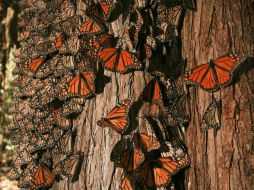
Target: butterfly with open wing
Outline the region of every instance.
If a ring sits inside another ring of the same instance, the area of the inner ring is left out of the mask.
[[[145,157],[145,156],[139,147],[134,146],[133,142],[128,138],[124,138],[126,139],[121,139],[114,147],[111,153],[110,158],[113,163],[114,161],[115,166],[118,167],[123,168],[126,173],[131,173],[136,170],[137,167],[144,161]]]
[[[66,158],[65,158],[61,161],[53,166],[53,171],[55,175],[62,175],[70,177],[74,176],[76,174],[77,170],[82,158],[82,154],[80,153],[71,153],[67,154]]]
[[[153,188],[163,187],[167,185],[171,182],[171,177],[177,173],[181,168],[181,163],[177,161],[170,157],[162,157],[155,155],[157,156],[152,156],[146,157],[146,159],[137,169],[134,173],[135,178],[139,181],[139,183],[143,185],[149,189],[155,189]]]
[[[107,115],[105,118],[103,118],[97,122],[98,125],[102,127],[110,127],[117,132],[121,134],[122,134],[128,129],[129,121],[128,115],[130,106],[131,106],[132,102],[132,100],[128,98],[124,100],[113,108]]]
[[[141,64],[133,53],[130,52],[121,48],[115,48],[109,47],[111,48],[106,48],[102,50],[97,54],[99,59],[102,63],[105,69],[116,72],[122,73],[126,73],[133,69],[140,69],[142,65]]]
[[[209,92],[214,92],[229,85],[230,84],[232,79],[233,73],[239,66],[240,64],[244,62],[245,58],[246,57],[242,55],[233,54],[229,55],[226,55],[218,58],[214,60],[212,60],[208,63],[200,65],[195,68],[194,68],[187,74],[182,78],[187,84],[199,86],[201,88]]]
[[[111,161],[113,161],[115,165],[115,166],[123,168],[125,172],[129,174],[135,171],[140,164],[144,161],[145,157],[144,153],[146,153],[160,148],[160,144],[155,137],[148,135],[144,133],[134,133],[133,137],[131,138],[126,138],[119,141],[115,146],[112,151],[111,156]]]
[[[84,22],[79,29],[80,35],[85,35],[83,34],[92,36],[95,35],[99,35],[106,32],[107,31],[107,27],[106,26],[103,22],[96,18],[90,18]]]

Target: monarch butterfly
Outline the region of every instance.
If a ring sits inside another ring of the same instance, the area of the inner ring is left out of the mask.
[[[57,98],[60,92],[60,89],[56,86],[57,80],[50,78],[48,78],[48,81],[43,88],[39,91],[32,97],[31,98],[30,104],[29,104],[31,108],[39,109],[45,106]]]
[[[52,26],[52,29],[55,31],[61,32],[64,31],[64,33],[68,36],[74,36],[78,33],[81,21],[82,20],[80,15],[76,15],[71,17],[66,20],[56,23]]]
[[[92,18],[93,19],[89,19],[84,23],[83,23],[79,30],[81,34],[94,35],[98,35],[103,33],[106,32],[107,28],[106,27],[103,23],[104,22],[99,21],[98,19]]]
[[[221,100],[217,101],[214,97],[212,101],[206,110],[204,114],[202,119],[203,125],[202,127],[201,125],[201,131],[204,132],[211,128],[220,128],[221,126],[221,122],[222,108],[222,104]]]
[[[141,68],[141,64],[133,54],[121,48],[105,48],[98,53],[98,57],[103,64],[105,69],[107,69],[111,71],[115,71],[121,73],[125,73],[131,69],[137,69]]]
[[[65,37],[63,33],[56,31],[52,31],[48,38],[49,42],[50,44],[51,42],[51,47],[49,48],[53,50],[51,51],[55,50],[55,51],[59,49],[62,46],[65,39]]]
[[[76,101],[72,99],[68,101],[65,100],[65,102],[63,106],[63,112],[62,112],[64,117],[68,117],[73,114],[77,114],[81,112],[82,112],[83,108],[84,107],[76,102],[74,102]]]
[[[12,71],[12,75],[28,75],[28,73],[26,69],[23,64],[16,63],[16,64],[13,70]]]
[[[179,169],[183,168],[189,165],[190,165],[190,160],[188,155],[182,147],[177,145],[173,145],[173,143],[167,141],[162,145],[161,152],[161,156],[164,157],[170,157],[174,160],[178,162],[179,166]]]
[[[18,40],[19,41],[23,41],[27,39],[30,35],[30,32],[28,31],[24,31],[21,33],[19,33],[17,41]]]
[[[235,55],[226,55],[210,61],[210,62],[196,67],[191,70],[190,74],[187,75],[186,78],[184,77],[186,83],[196,85],[209,92],[213,92],[225,87],[229,85],[232,79],[232,75],[235,69],[245,60],[245,56]]]
[[[123,175],[121,182],[120,187],[121,190],[134,190],[135,188],[135,184],[134,180],[132,176],[128,176],[124,175],[126,176]]]
[[[81,97],[86,98],[94,94],[95,89],[94,82],[95,78],[95,74],[91,71],[87,70],[84,70],[77,75],[67,74],[63,80],[66,84],[63,87],[59,96],[60,99],[65,99],[69,97]]]
[[[133,141],[136,147],[138,147],[144,152],[150,152],[152,150],[158,149],[160,148],[160,144],[155,137],[153,137],[144,133],[135,133],[133,137]]]
[[[168,41],[174,36],[179,36],[179,30],[181,18],[182,18],[183,10],[181,6],[177,6],[169,8],[161,5],[159,7],[159,14],[157,19],[157,23],[160,28],[163,32],[163,34],[156,37],[163,41]]]
[[[30,137],[29,142],[27,146],[28,149],[30,153],[33,153],[38,151],[47,149],[54,146],[56,142],[50,143],[50,138],[51,138],[50,134],[42,134],[36,133],[38,134],[32,134]]]
[[[99,51],[105,48],[109,47],[113,45],[115,45],[116,39],[113,35],[107,34],[100,34],[102,35],[91,36],[87,36],[83,38],[82,39],[82,46],[84,48],[80,51],[84,52],[84,56],[85,54],[87,58],[88,57],[92,58],[92,61],[93,65],[97,64],[97,58],[98,60],[97,54]]]
[[[8,111],[9,114],[13,114],[21,112],[23,110],[28,108],[28,111],[30,107],[27,105],[29,104],[28,100],[13,99],[15,100],[11,102],[13,103],[11,103],[9,108]]]
[[[54,14],[55,18],[54,16],[54,23],[57,23],[68,19],[69,18],[73,17],[75,14],[75,7],[72,3],[71,1],[62,1],[61,5],[58,7]]]
[[[139,181],[144,185],[149,188],[161,187],[167,185],[171,180],[171,176],[175,174],[178,170],[179,164],[171,158],[169,157],[161,157],[157,158],[149,158],[139,166],[139,168],[134,172],[135,178]]]
[[[33,11],[27,12],[24,16],[28,22],[29,19],[29,22],[25,23],[24,29],[30,31],[39,31],[48,28],[51,24],[50,20],[53,20],[53,13],[47,10],[43,10],[45,11]],[[43,18],[45,19],[42,19]]]
[[[110,13],[114,6],[112,5],[114,5],[114,1],[112,0],[106,1],[108,0],[102,0],[98,3],[95,3],[90,6],[86,11],[86,14],[91,17],[103,18],[106,22],[109,19]]]
[[[131,173],[136,170],[137,167],[144,161],[145,157],[139,147],[135,147],[131,141],[131,139],[122,139],[116,144],[111,153],[110,159],[114,162],[115,166],[123,168],[125,172],[130,173]]]
[[[71,153],[66,156],[66,158],[61,161],[54,166],[53,167],[53,171],[55,175],[60,175],[69,176],[74,176],[76,174],[77,170],[78,167],[82,157],[81,153]]]
[[[52,186],[54,184],[55,180],[54,174],[47,167],[43,165],[40,165],[36,168],[33,179],[33,184],[34,184],[36,188],[46,188]]]
[[[78,37],[77,36],[73,36],[67,40],[63,42],[61,42],[61,47],[60,45],[58,49],[60,54],[70,54],[74,55],[78,53],[80,45],[80,41]]]
[[[41,134],[43,134],[50,133],[54,127],[53,125],[45,124],[39,124],[34,130],[40,133]]]
[[[17,77],[11,82],[12,86],[19,87],[21,87],[27,84],[31,81],[31,78],[27,75],[22,75]]]
[[[39,69],[35,75],[35,78],[44,78],[52,74],[56,77],[60,77],[74,69],[74,56],[72,55],[58,55],[56,56],[55,56],[51,59],[47,61],[47,65],[46,63],[44,68],[42,65],[41,69]]]
[[[71,119],[68,119],[63,116],[62,111],[63,113],[63,108],[54,108],[53,107],[51,115],[45,119],[45,123],[46,123],[50,125],[56,125],[60,128],[64,130],[69,130],[72,126],[72,124]]]
[[[71,147],[69,147],[69,143],[71,139],[72,131],[70,130],[65,132],[55,139],[55,142],[56,142],[55,145],[52,150],[53,153],[58,153],[65,154],[71,151]],[[62,133],[60,131],[56,130],[54,134],[55,135],[60,134],[58,133]],[[58,139],[60,140],[56,141]]]
[[[173,119],[172,123],[169,124],[174,125],[188,123],[190,119],[190,117],[187,106],[187,96],[186,94],[182,94],[178,96],[170,103],[172,103],[169,108],[169,117],[170,115]]]
[[[26,148],[26,147],[19,146],[14,150],[13,161],[13,165],[16,167],[21,166],[25,164],[28,164],[36,159],[36,155],[31,156],[29,152]],[[18,149],[19,148],[21,149]]]
[[[163,97],[164,89],[165,91],[163,84],[156,78],[154,78],[147,84],[143,91],[141,96],[143,101],[151,103],[155,103],[162,104],[164,103]]]
[[[45,2],[42,0],[21,0],[19,1],[19,5],[22,9],[26,9],[29,8],[31,9],[30,7],[42,9],[46,8],[46,2]]]
[[[128,114],[130,106],[131,106],[132,102],[132,100],[130,99],[126,99],[124,100],[113,108],[107,115],[105,118],[103,118],[97,122],[98,125],[102,127],[110,127],[116,131],[117,132],[123,134],[126,130],[128,126],[129,122]]]
[[[88,42],[84,42],[87,44],[85,44],[87,48],[92,50],[94,51],[93,55],[96,56],[98,52],[98,51],[102,49],[110,46],[113,41],[114,38],[113,35],[107,34],[101,34],[103,35],[94,36],[88,40],[90,41]]]
[[[36,72],[39,68],[45,61],[45,57],[40,57],[35,59],[34,59],[28,62],[28,67],[32,72]]]

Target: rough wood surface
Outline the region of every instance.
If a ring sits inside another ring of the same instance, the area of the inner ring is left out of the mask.
[[[182,36],[183,38],[183,55],[187,59],[189,68],[206,62],[210,59],[221,55],[227,53],[229,49],[239,52],[243,52],[249,57],[248,62],[244,64],[244,68],[239,71],[240,74],[234,79],[236,84],[229,87],[214,94],[217,99],[222,97],[223,109],[222,128],[217,131],[211,130],[206,134],[201,133],[199,127],[201,123],[202,116],[211,99],[212,95],[196,88],[190,88],[190,111],[192,119],[186,133],[186,141],[188,149],[192,162],[191,166],[187,171],[185,182],[185,189],[210,189],[214,190],[241,189],[252,189],[254,185],[253,173],[254,169],[253,152],[254,147],[253,120],[254,99],[253,94],[254,90],[253,81],[254,72],[252,68],[253,64],[253,23],[254,19],[253,6],[253,1],[229,0],[222,1],[216,0],[207,1],[203,0],[197,0],[197,9],[195,12],[187,11],[185,18]],[[82,150],[86,154],[78,180],[73,182],[67,179],[54,185],[53,189],[70,190],[78,189],[87,190],[118,190],[120,181],[121,171],[114,168],[113,164],[110,160],[110,153],[114,145],[121,137],[110,129],[104,129],[96,125],[96,121],[112,109],[117,101],[117,93],[120,100],[129,97],[137,99],[142,89],[148,81],[149,76],[140,71],[124,75],[120,75],[105,71],[105,75],[111,78],[110,82],[106,83],[103,93],[97,95],[96,98],[89,101],[85,104],[83,113],[75,120],[75,127],[77,130],[77,136],[75,140],[75,147]],[[122,28],[119,20],[111,25],[115,27],[113,31],[115,32]],[[83,10],[85,6],[80,0],[79,9]]]
[[[202,116],[213,95],[208,93],[196,88],[190,88],[190,113],[192,113],[191,122],[186,133],[187,145],[192,162],[190,169],[187,170],[185,185],[186,189],[190,189],[235,190],[244,190],[253,189],[254,185],[254,156],[253,143],[254,139],[253,126],[254,90],[253,92],[254,68],[253,58],[254,54],[253,37],[254,22],[253,1],[249,0],[244,1],[238,0],[226,0],[224,1],[214,0],[209,1],[197,0],[197,9],[195,12],[189,11],[186,13],[182,36],[183,36],[183,56],[187,58],[189,68],[208,62],[211,58],[215,58],[227,53],[230,49],[236,52],[243,53],[248,57],[246,62],[237,70],[232,85],[213,94],[217,99],[222,98],[222,128],[217,131],[213,129],[204,134],[200,132],[199,126],[201,125]]]

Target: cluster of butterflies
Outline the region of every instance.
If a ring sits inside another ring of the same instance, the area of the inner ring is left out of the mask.
[[[123,168],[125,172],[120,188],[124,190],[131,189],[150,189],[166,186],[171,183],[171,177],[181,169],[187,167],[190,163],[186,148],[168,135],[162,138],[158,131],[162,130],[166,133],[173,126],[182,126],[189,122],[190,117],[186,110],[187,95],[178,90],[180,84],[196,85],[209,92],[214,92],[230,84],[234,70],[242,63],[245,57],[233,54],[224,56],[197,67],[188,72],[184,71],[184,64],[180,56],[181,27],[185,11],[188,7],[188,0],[179,1],[147,0],[136,1],[128,0],[102,0],[89,3],[84,15],[78,15],[76,0],[20,0],[19,5],[22,11],[19,20],[19,34],[18,39],[21,45],[14,53],[16,64],[12,74],[17,76],[12,83],[17,89],[14,95],[14,100],[9,110],[13,117],[6,130],[11,137],[15,148],[13,168],[10,174],[10,179],[17,180],[20,188],[34,189],[49,188],[63,176],[75,176],[82,160],[82,152],[74,149],[75,131],[73,127],[73,120],[82,110],[84,103],[97,95],[96,81],[102,77],[100,70],[106,70],[122,74],[140,70],[148,72],[154,77],[145,87],[138,101],[142,100],[149,110],[146,117],[154,128],[155,124],[151,121],[159,122],[163,129],[152,129],[152,134],[131,125],[130,115],[129,110],[134,104],[131,99],[122,100],[105,118],[98,121],[98,125],[104,127],[110,127],[122,135],[122,139],[116,144],[111,154],[111,159],[117,167]],[[221,108],[221,101],[214,99],[204,114],[202,131],[220,126]],[[113,26],[120,17],[122,21],[121,31],[115,36]],[[159,109],[154,114],[152,110],[154,106]]]

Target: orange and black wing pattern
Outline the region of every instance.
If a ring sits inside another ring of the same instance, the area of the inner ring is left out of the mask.
[[[38,71],[38,70],[42,65],[45,61],[45,57],[41,57],[34,59],[28,62],[28,65],[27,65],[30,70],[35,73]]]
[[[234,55],[226,55],[210,61],[209,63],[198,66],[196,68],[192,69],[189,75],[187,75],[185,79],[187,84],[191,84],[196,85],[209,92],[213,92],[218,90],[230,84],[234,70],[245,60],[244,56]]]
[[[81,34],[93,35],[97,35],[101,34],[106,31],[106,27],[102,22],[97,19],[93,18],[91,18],[89,19],[81,25],[80,29],[79,30]]]
[[[142,151],[147,152],[151,151],[152,150],[158,149],[160,148],[160,144],[155,137],[148,135],[144,133],[135,133],[133,137],[133,139],[135,146],[140,148]]]
[[[188,154],[181,146],[173,145],[171,142],[167,141],[163,144],[163,145],[161,149],[160,148],[161,156],[164,157],[169,157],[173,159],[173,160],[178,162],[179,166],[178,165],[179,170],[186,167],[190,165],[190,159]]]
[[[102,127],[110,127],[116,131],[116,132],[121,133],[121,134],[125,132],[128,126],[129,122],[128,115],[129,109],[132,103],[132,100],[130,99],[126,99],[124,100],[113,108],[108,114],[105,118],[103,118],[97,122],[98,125]]]
[[[120,186],[120,189],[123,190],[135,190],[135,184],[134,179],[130,176],[123,176],[122,179]]]
[[[153,103],[163,103],[163,90],[164,90],[162,85],[158,79],[156,78],[154,78],[147,84],[142,93],[142,100],[146,102]]]
[[[123,168],[125,172],[130,174],[131,173],[135,171],[139,165],[143,162],[145,158],[143,153],[139,148],[134,146],[130,139],[123,139],[116,144],[112,151],[111,156],[111,161],[113,161],[114,162],[116,166]]]
[[[59,175],[70,176],[68,177],[74,176],[77,170],[77,168],[80,162],[82,157],[81,153],[74,153],[76,154],[71,154],[67,155],[67,157],[58,163],[53,167],[53,171],[55,175]]]
[[[86,11],[87,15],[92,17],[103,18],[103,20],[107,21],[109,17],[112,9],[113,9],[114,5],[114,1],[112,0],[106,1],[108,0],[102,0],[98,3],[96,3],[90,6]]]
[[[160,157],[156,159],[151,159],[146,161],[142,163],[138,169],[134,173],[136,178],[145,186],[149,188],[153,188],[160,187],[167,185],[171,180],[171,176],[175,174],[178,170],[178,163],[169,157]]]
[[[121,73],[125,73],[131,69],[135,69],[133,68],[139,69],[141,66],[140,62],[137,59],[134,54],[120,48],[105,48],[98,53],[98,57],[103,64],[105,69]]]
[[[68,76],[67,79],[67,84],[62,90],[60,94],[60,99],[64,99],[68,97],[82,97],[86,98],[94,94],[95,88],[94,84],[95,76],[93,72],[89,71],[83,71],[78,75],[72,76]]]
[[[54,174],[45,166],[38,166],[35,171],[34,178],[34,182],[33,182],[36,188],[45,188],[49,187],[53,185],[55,181]]]

